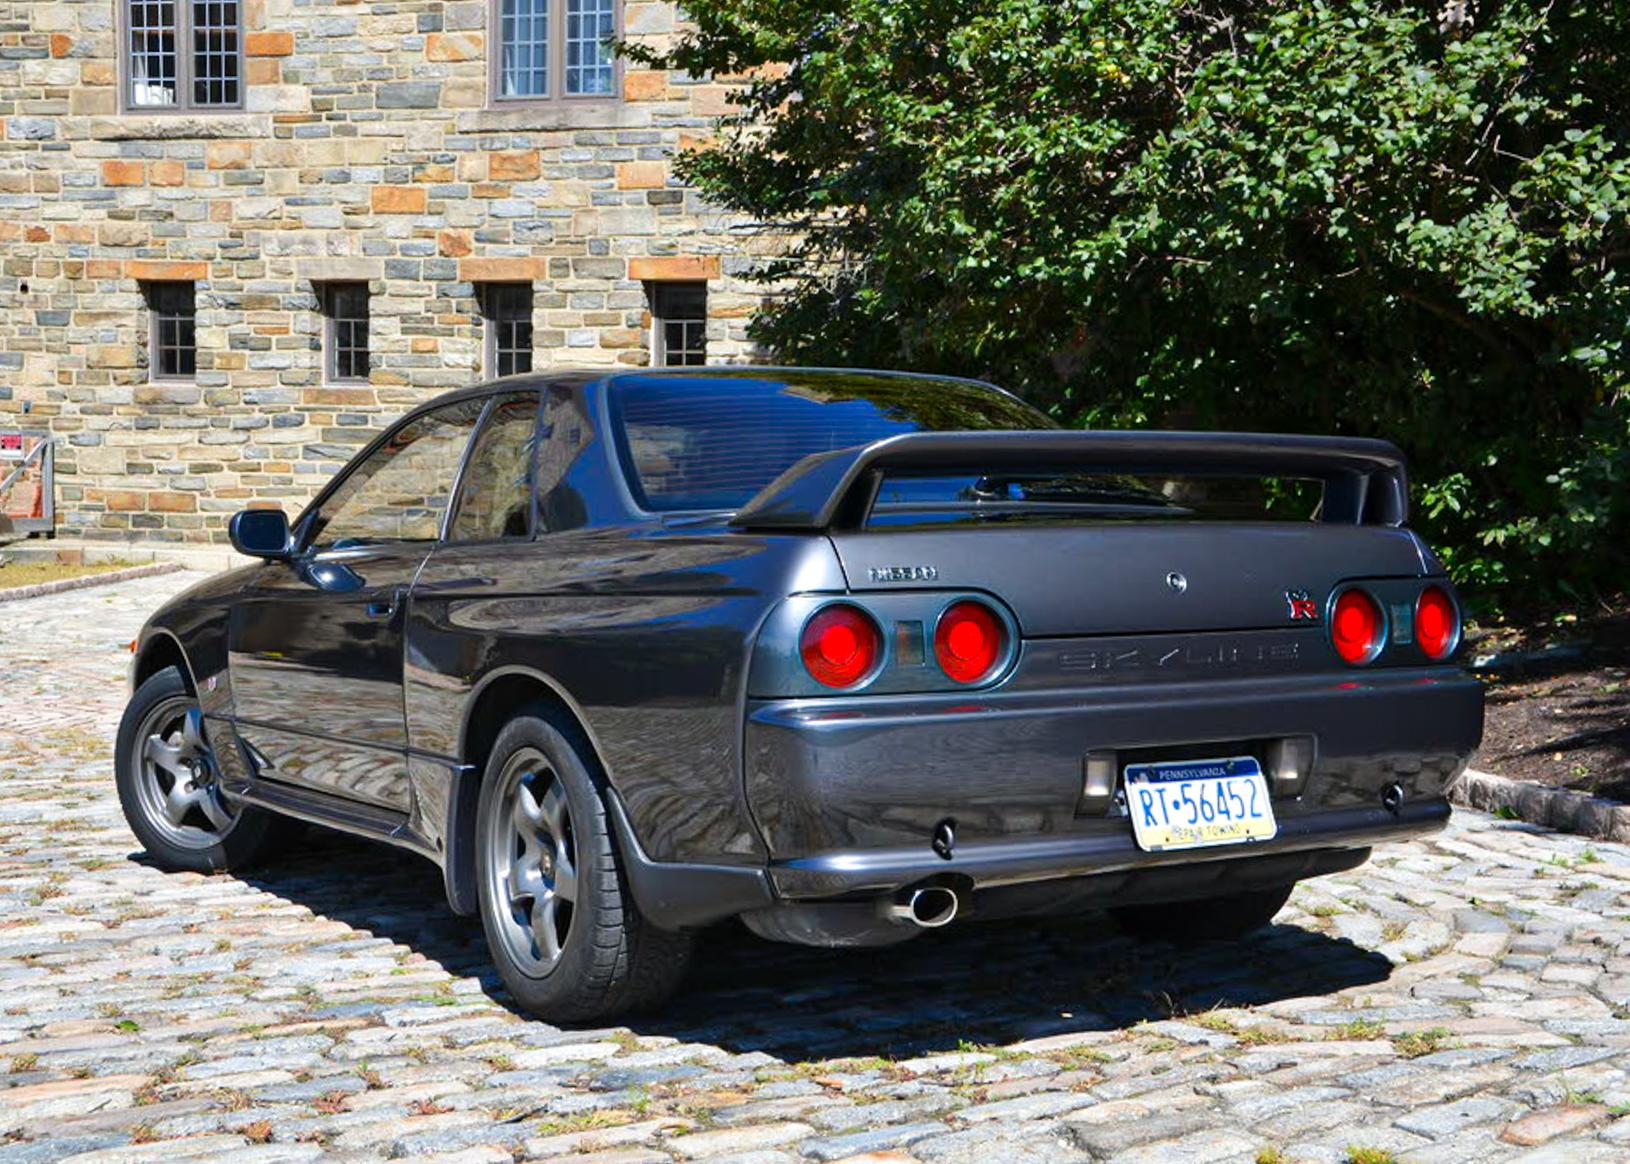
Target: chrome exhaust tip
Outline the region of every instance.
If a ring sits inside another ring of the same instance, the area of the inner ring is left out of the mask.
[[[938,928],[950,923],[959,912],[960,902],[955,890],[939,885],[930,885],[904,890],[891,899],[883,899],[880,912],[891,922],[925,928]]]

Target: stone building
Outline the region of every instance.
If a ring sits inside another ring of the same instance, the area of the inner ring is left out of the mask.
[[[226,515],[256,498],[295,508],[387,417],[436,392],[490,375],[553,366],[736,361],[751,355],[744,328],[763,291],[745,279],[762,242],[674,179],[673,157],[705,143],[717,116],[729,110],[725,84],[636,67],[608,51],[606,36],[661,43],[680,17],[669,0],[0,0],[0,428],[47,428],[56,434],[58,529],[90,539],[222,542]]]

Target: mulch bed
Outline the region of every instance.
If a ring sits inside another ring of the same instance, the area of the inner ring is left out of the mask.
[[[1507,777],[1577,790],[1630,803],[1630,601],[1629,597],[1573,616],[1479,628],[1466,653],[1487,685],[1488,702],[1483,745],[1472,766]]]

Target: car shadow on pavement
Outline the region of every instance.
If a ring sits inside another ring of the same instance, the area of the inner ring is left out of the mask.
[[[661,1012],[623,1020],[636,1033],[718,1045],[733,1052],[763,1051],[789,1062],[848,1057],[905,1057],[1073,1032],[1116,1029],[1223,1006],[1257,1005],[1384,982],[1393,968],[1380,954],[1296,925],[1274,924],[1241,943],[1183,947],[1129,940],[1101,913],[1062,918],[958,925],[882,949],[824,950],[764,942],[733,922],[702,933],[681,994]],[[368,842],[314,830],[295,852],[243,878],[248,884],[328,918],[404,945],[456,976],[477,977],[492,1000],[513,1009],[487,957],[478,919],[455,917],[446,906],[439,870],[420,858]]]

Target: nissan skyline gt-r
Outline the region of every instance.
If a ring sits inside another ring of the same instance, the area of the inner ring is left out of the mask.
[[[1066,430],[985,382],[875,372],[717,368],[540,374],[483,384],[417,407],[361,451],[292,523],[278,509],[250,508],[231,520],[233,546],[258,561],[201,583],[157,611],[134,644],[131,698],[117,737],[117,788],[132,830],[154,859],[173,870],[231,870],[273,855],[288,817],[390,842],[438,863],[452,911],[480,916],[496,968],[519,1005],[553,1021],[597,1020],[666,999],[704,927],[736,917],[764,938],[834,947],[892,944],[955,921],[1107,909],[1135,936],[1233,940],[1269,922],[1299,879],[1356,867],[1375,845],[1440,829],[1449,815],[1444,790],[1481,739],[1482,690],[1454,665],[1462,625],[1455,591],[1434,553],[1409,528],[1403,458],[1385,441],[1276,435]]]

